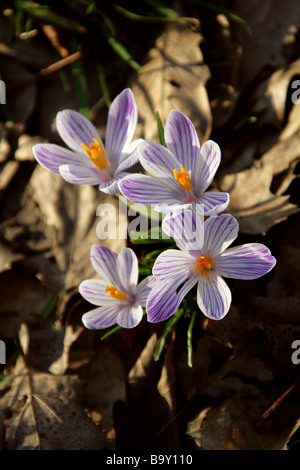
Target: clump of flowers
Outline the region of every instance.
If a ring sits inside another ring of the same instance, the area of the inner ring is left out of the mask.
[[[132,141],[137,123],[137,109],[131,89],[126,89],[114,99],[108,113],[105,146],[93,124],[78,112],[71,110],[65,110],[58,113],[56,121],[58,133],[69,149],[53,144],[37,144],[32,149],[37,161],[47,169],[60,175],[69,183],[99,185],[100,190],[110,194],[122,193],[129,201],[153,207],[164,216],[161,227],[162,231],[173,241],[176,248],[161,249],[154,260],[151,273],[139,282],[139,262],[132,248],[124,248],[118,255],[103,245],[92,245],[91,250],[91,262],[99,278],[83,280],[79,286],[79,291],[83,298],[96,307],[83,315],[82,322],[89,329],[105,329],[115,325],[121,328],[134,328],[141,322],[144,313],[149,323],[161,322],[177,315],[181,304],[192,289],[196,288],[197,308],[208,318],[221,321],[229,311],[232,300],[231,292],[224,278],[251,280],[265,275],[275,266],[276,260],[264,244],[252,243],[230,247],[238,235],[239,226],[236,219],[228,213],[222,214],[229,205],[229,193],[208,190],[222,159],[219,145],[210,139],[201,146],[195,128],[187,116],[176,110],[171,111],[165,126],[164,137],[160,143],[146,141],[142,139]],[[139,160],[147,174],[134,174],[125,171]]]

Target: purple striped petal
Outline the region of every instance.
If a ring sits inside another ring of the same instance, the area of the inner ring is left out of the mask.
[[[159,255],[156,260],[154,264],[152,272],[155,277],[160,281],[176,280],[178,277],[181,278],[182,282],[189,277],[192,273],[196,262],[195,258],[188,253],[178,250],[172,249],[168,249]]]
[[[139,147],[143,141],[143,139],[137,139],[129,144],[126,148],[126,153],[125,151],[121,153],[117,168],[115,169],[119,172],[123,171],[127,169],[136,164],[139,160]]]
[[[157,179],[150,176],[139,174],[133,174],[133,175],[123,178],[119,184],[119,188],[123,195],[133,202],[143,204],[148,206],[153,205],[168,205],[181,203],[178,199],[178,194],[168,186],[166,180],[162,178]]]
[[[109,181],[108,182],[100,183],[99,188],[99,190],[107,194],[116,194],[120,192],[119,185],[120,181],[125,177],[132,174],[126,172],[121,172],[116,175]]]
[[[230,197],[228,193],[223,192],[207,191],[193,203],[192,208],[197,205],[203,205],[203,211],[205,216],[216,215],[224,211],[227,207],[229,203]]]
[[[58,113],[56,118],[56,122],[57,130],[62,140],[66,143],[68,147],[78,153],[85,155],[85,153],[80,143],[84,143],[88,147],[92,141],[93,142],[95,137],[102,144],[101,139],[94,125],[84,116],[78,112],[73,110],[63,110]]]
[[[144,141],[139,145],[139,149],[140,161],[144,169],[153,176],[159,178],[165,178],[170,186],[178,193],[184,191],[182,187],[178,184],[173,175],[174,168],[180,173],[180,163],[172,153],[168,149],[161,145],[154,142]]]
[[[188,279],[178,293],[176,293],[176,289],[178,288],[182,281],[178,280],[175,284],[174,281],[157,281],[151,291],[148,298],[146,306],[147,318],[150,323],[160,322],[166,320],[176,312],[186,294],[192,289],[196,282],[194,276]]]
[[[216,320],[221,320],[228,313],[230,306],[232,297],[231,296],[231,292],[227,284],[222,277],[218,275],[214,272],[211,272],[208,279],[203,278],[199,279],[197,293],[197,302],[199,307],[205,316],[211,319]]]
[[[112,285],[118,289],[122,291],[117,272],[117,254],[112,251],[107,247],[102,245],[94,244],[91,249],[91,262],[93,266],[96,271],[104,281],[106,281],[108,285]]]
[[[119,315],[120,309],[119,305],[115,305],[109,306],[105,306],[99,307],[90,311],[86,313],[82,316],[82,322],[86,328],[93,330],[103,329],[110,327],[116,323],[118,315]]]
[[[179,211],[176,215],[167,215],[162,222],[162,228],[164,233],[175,240],[176,244],[181,251],[190,252],[195,256],[200,256],[200,251],[203,245],[204,239],[204,218],[200,211],[198,212],[194,212],[190,210],[183,211]]]
[[[141,306],[139,305],[132,305],[134,306],[129,306],[123,307],[121,311],[119,313],[116,321],[118,325],[124,328],[133,328],[138,325],[141,321],[143,316],[143,310]]]
[[[122,286],[122,291],[131,292],[129,293],[135,294],[139,274],[138,269],[138,262],[137,257],[132,249],[128,248],[123,248],[118,255],[117,260],[117,271],[120,282]]]
[[[90,279],[81,282],[79,286],[79,292],[83,298],[89,302],[94,305],[100,306],[107,305],[112,305],[112,302],[115,306],[118,300],[111,297],[107,294],[106,288],[108,284],[104,280],[96,279]]]
[[[109,159],[115,169],[120,163],[120,156],[122,151],[129,143],[133,137],[137,121],[137,109],[133,94],[130,89],[125,89],[115,98],[110,107],[108,115],[106,135],[105,143],[108,156],[109,154]]]
[[[187,171],[193,169],[197,160],[199,159],[200,149],[199,140],[195,129],[190,119],[180,112],[175,110],[172,110],[169,115],[165,126],[164,135],[167,147],[176,157],[177,159]]]
[[[221,276],[238,279],[256,279],[268,273],[276,264],[276,259],[271,254],[269,249],[265,245],[257,243],[250,243],[230,248],[223,252],[218,258],[214,260],[214,267]]]
[[[192,176],[191,185],[201,194],[205,192],[208,187],[211,183],[220,164],[221,158],[221,152],[218,144],[211,140],[204,143],[201,149],[200,155],[196,162]]]
[[[152,288],[154,284],[154,277],[150,275],[151,276],[148,276],[144,279],[137,285],[136,294],[136,302],[142,306],[143,307],[147,306],[146,305],[147,299]]]
[[[214,258],[225,250],[237,237],[239,228],[237,220],[232,216],[228,214],[223,214],[219,216],[212,216],[207,219],[204,223],[204,241],[202,250],[203,254],[212,256]]]
[[[90,161],[89,157],[85,158],[82,154],[77,154],[56,144],[38,144],[33,146],[33,154],[38,163],[45,168],[59,175],[59,168],[61,165],[78,163],[80,164]]]
[[[73,163],[75,164],[64,164],[59,167],[59,172],[63,179],[68,182],[74,184],[81,184],[96,185],[100,183],[103,176],[97,168],[93,166],[89,166],[85,164]]]

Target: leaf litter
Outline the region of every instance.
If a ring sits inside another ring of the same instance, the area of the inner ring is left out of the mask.
[[[78,295],[78,283],[94,274],[89,261],[90,246],[96,242],[97,207],[104,202],[113,203],[118,211],[118,199],[103,196],[96,188],[71,186],[36,165],[31,154],[35,142],[59,142],[54,123],[56,111],[65,108],[79,109],[71,63],[41,78],[40,71],[53,63],[55,54],[66,56],[71,50],[65,31],[57,26],[26,41],[15,37],[14,28],[1,16],[0,77],[9,83],[7,94],[8,113],[1,118],[0,297],[0,336],[9,346],[11,353],[0,384],[0,449],[203,449],[207,450],[296,449],[300,410],[297,398],[299,394],[298,366],[291,362],[292,344],[300,336],[299,215],[299,106],[291,101],[293,80],[299,78],[299,26],[295,21],[299,12],[298,2],[292,1],[288,10],[281,2],[269,0],[262,5],[257,2],[216,2],[216,10],[183,2],[173,3],[182,16],[200,18],[200,32],[173,22],[151,29],[152,44],[146,43],[138,59],[142,66],[141,72],[131,72],[125,62],[122,75],[113,71],[120,68],[119,58],[111,57],[111,69],[107,69],[107,87],[112,97],[125,86],[132,87],[139,110],[137,136],[158,141],[156,115],[157,110],[164,125],[172,107],[186,113],[195,124],[201,143],[209,138],[217,141],[222,149],[222,164],[211,188],[229,191],[231,198],[229,210],[239,220],[240,232],[237,242],[263,242],[269,246],[277,259],[277,268],[261,280],[230,282],[234,300],[227,318],[218,323],[207,321],[199,311],[194,326],[192,368],[187,365],[186,330],[188,319],[183,318],[168,338],[160,360],[154,360],[154,353],[164,325],[148,325],[144,321],[135,331],[120,331],[101,341],[102,332],[85,331],[80,318],[89,306]],[[103,133],[107,112],[87,46],[91,40],[86,31],[80,34],[81,52],[87,72],[93,121]],[[126,245],[126,240],[104,241],[116,252]],[[224,13],[223,7],[231,8],[244,22],[235,21]],[[136,35],[141,33],[146,24],[130,22]],[[72,85],[64,88],[63,76]]]

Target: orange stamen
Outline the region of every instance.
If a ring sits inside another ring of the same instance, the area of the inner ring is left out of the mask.
[[[200,273],[203,277],[208,278],[208,271],[212,270],[213,257],[207,255],[204,257],[205,256],[200,256],[197,260],[195,267],[193,271],[193,272],[197,272],[199,270]]]
[[[179,185],[180,185],[185,189],[183,190],[187,192],[192,189],[193,189],[191,185],[190,179],[188,174],[186,170],[183,166],[182,163],[180,166],[181,170],[179,173],[175,168],[173,171],[175,180],[177,181]]]
[[[107,161],[105,156],[105,152],[100,142],[95,138],[94,137],[94,142],[90,143],[90,147],[87,147],[83,142],[81,145],[82,147],[88,155],[93,163],[102,171],[106,169],[109,165]]]
[[[126,294],[119,290],[113,286],[108,286],[107,285],[106,290],[108,293],[108,295],[116,299],[121,300],[127,300],[127,298]]]

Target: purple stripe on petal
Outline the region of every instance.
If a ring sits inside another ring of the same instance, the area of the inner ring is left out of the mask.
[[[197,302],[199,307],[205,316],[211,319],[216,320],[221,320],[228,312],[230,307],[231,301],[231,292],[228,286],[222,277],[214,273],[210,273],[209,279],[201,278],[199,279],[197,293]]]
[[[93,330],[103,329],[110,327],[115,324],[120,310],[119,306],[114,305],[112,306],[107,306],[99,307],[90,311],[86,313],[82,316],[82,322],[86,328]]]
[[[68,182],[74,184],[81,184],[96,185],[100,183],[103,176],[102,177],[101,173],[96,167],[88,166],[85,164],[79,164],[73,163],[75,164],[64,164],[59,167],[59,172],[63,179]]]
[[[116,304],[116,300],[108,295],[106,288],[108,284],[104,281],[99,279],[90,279],[81,282],[78,289],[83,298],[92,304],[99,306]]]
[[[161,145],[154,142],[145,141],[139,145],[140,161],[145,170],[153,176],[159,178],[165,178],[168,182],[169,185],[179,192],[183,189],[177,182],[174,177],[174,168],[180,173],[180,163],[174,155],[165,147]]]
[[[196,260],[188,253],[179,250],[169,249],[159,255],[156,260],[154,264],[152,272],[155,277],[156,278],[161,281],[167,281],[173,279],[177,279],[179,275],[183,283],[192,273],[195,266]]]
[[[148,206],[161,204],[166,205],[177,204],[181,202],[178,198],[178,194],[167,185],[165,180],[161,178],[157,179],[146,175],[139,174],[136,174],[123,178],[119,184],[119,188],[123,195],[133,202],[144,204]]]
[[[219,192],[210,191],[206,192],[192,204],[194,205],[203,205],[204,213],[205,216],[217,215],[225,210],[229,204],[230,198],[229,194],[224,192]]]
[[[196,256],[200,256],[199,250],[202,248],[204,240],[204,229],[203,214],[189,210],[179,212],[173,216],[166,216],[163,221],[162,228],[164,232],[175,240],[178,247],[183,251],[191,252]]]
[[[200,154],[200,146],[198,137],[195,129],[191,121],[182,113],[172,109],[168,117],[165,127],[164,135],[167,147],[172,152],[187,171],[193,169]]]
[[[143,310],[141,306],[139,305],[135,305],[131,306],[127,306],[123,308],[122,309],[119,313],[117,319],[117,324],[122,327],[125,328],[133,328],[138,325],[141,321],[143,316]]]
[[[194,185],[196,190],[200,193],[204,193],[204,192],[208,187],[211,183],[220,164],[221,156],[221,152],[218,144],[211,140],[209,140],[203,144],[200,155],[196,162],[193,175],[192,182],[192,186]]]
[[[94,125],[84,116],[80,113],[76,111],[72,110],[63,110],[58,113],[56,118],[56,122],[57,130],[60,136],[67,146],[76,152],[83,153],[81,154],[86,155],[80,143],[84,143],[88,147],[92,141],[93,142],[95,137],[102,144],[101,139]]]
[[[120,193],[119,182],[125,177],[132,174],[125,172],[121,172],[114,176],[110,181],[102,183],[100,183],[99,188],[99,190],[107,194],[115,194]]]
[[[183,299],[196,283],[194,276],[191,276],[185,283],[177,294],[176,290],[182,282],[182,280],[177,280],[177,282],[171,281],[157,281],[150,293],[146,303],[147,318],[150,323],[162,322],[174,314],[180,305]]]
[[[91,249],[91,261],[94,268],[103,280],[107,281],[108,284],[113,286],[120,290],[121,290],[121,287],[117,273],[117,257],[118,255],[105,246],[94,244]]]
[[[203,253],[206,255],[210,255],[214,257],[218,255],[226,249],[236,238],[238,234],[238,228],[239,228],[237,220],[232,216],[228,214],[223,214],[219,216],[212,216],[207,219],[204,224],[204,236]]]
[[[137,284],[138,280],[138,262],[137,257],[132,249],[128,248],[123,248],[118,255],[116,265],[117,263],[117,270],[118,276],[124,292],[129,292],[135,294]]]
[[[55,144],[38,144],[33,147],[33,154],[38,163],[45,168],[55,173],[59,174],[59,168],[61,165],[78,163],[81,164],[85,162],[85,157],[82,156]]]
[[[147,306],[146,305],[147,299],[151,290],[154,285],[154,277],[150,275],[151,276],[148,276],[144,279],[137,285],[136,294],[136,302],[142,306],[143,307]]]
[[[271,254],[269,249],[265,245],[257,243],[251,243],[227,249],[214,261],[214,267],[221,276],[238,279],[256,279],[268,273],[276,264],[276,259]]]
[[[127,146],[133,137],[137,121],[137,109],[133,94],[130,89],[125,89],[115,98],[110,107],[108,115],[106,135],[105,146],[106,144],[106,150],[113,167],[118,167],[122,150]]]
[[[122,151],[119,158],[118,165],[116,169],[116,171],[120,172],[125,170],[138,163],[139,159],[139,147],[143,141],[143,139],[137,139],[129,144],[126,148],[126,151]]]

